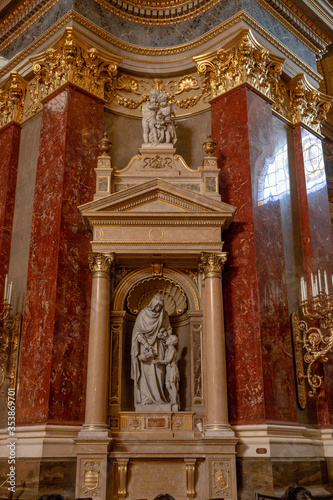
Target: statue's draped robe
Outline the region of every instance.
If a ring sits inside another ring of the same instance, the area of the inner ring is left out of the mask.
[[[165,378],[165,369],[163,365],[153,364],[153,357],[146,361],[141,360],[137,357],[146,350],[138,340],[138,335],[143,334],[147,342],[151,348],[156,359],[164,359],[164,347],[162,341],[158,337],[159,330],[163,327],[167,329],[171,326],[168,316],[163,307],[159,312],[153,311],[157,301],[153,298],[149,305],[138,314],[134,327],[132,337],[131,360],[132,360],[131,369],[131,377],[134,381],[134,392],[135,404],[165,404],[167,401],[163,390]]]

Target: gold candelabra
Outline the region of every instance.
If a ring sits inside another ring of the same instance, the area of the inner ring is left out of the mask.
[[[323,381],[323,375],[318,373],[317,362],[325,363],[328,359],[327,355],[333,348],[333,295],[329,291],[326,270],[323,274],[323,283],[321,273],[319,270],[317,275],[311,274],[311,281],[312,297],[308,299],[308,290],[307,283],[303,277],[300,282],[301,288],[301,301],[300,306],[305,320],[300,320],[296,313],[292,313],[292,326],[294,345],[298,397],[299,405],[304,409],[306,405],[306,391],[305,382],[307,381],[310,387],[308,393],[310,397],[316,396],[318,390],[321,386]],[[303,360],[308,365],[305,374]],[[318,322],[318,326],[314,326],[312,322]],[[333,285],[333,275],[332,277],[332,287]]]
[[[17,375],[18,359],[22,315],[18,312],[13,319],[9,319],[11,308],[12,283],[8,284],[8,276],[6,276],[5,285],[4,298],[0,305],[0,389],[4,384],[6,379],[8,379],[8,388],[15,388]]]

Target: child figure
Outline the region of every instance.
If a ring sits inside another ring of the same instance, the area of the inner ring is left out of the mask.
[[[170,143],[175,144],[177,140],[174,119],[173,119],[176,114],[176,107],[174,103],[169,103],[167,94],[163,93],[159,93],[158,102],[160,103],[160,107],[156,115],[156,119],[155,126],[158,131],[158,138],[160,143]]]
[[[168,391],[170,399],[170,404],[178,404],[178,396],[179,376],[179,372],[176,359],[177,359],[177,351],[175,347],[178,342],[178,337],[175,335],[169,335],[166,340],[167,348],[165,354],[165,359],[163,360],[158,359],[153,361],[154,364],[162,364],[166,365],[166,387]]]

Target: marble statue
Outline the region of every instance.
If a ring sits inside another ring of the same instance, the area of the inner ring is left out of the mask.
[[[166,344],[167,348],[165,352],[165,356],[164,359],[157,359],[153,360],[153,364],[161,364],[166,366],[166,386],[171,404],[174,405],[179,403],[178,399],[179,393],[179,372],[177,364],[177,351],[175,347],[178,342],[178,337],[175,335],[169,335],[166,339]]]
[[[149,94],[149,101],[142,104],[142,112],[143,116],[142,120],[143,134],[143,139],[145,144],[157,144],[157,131],[155,126],[156,120],[156,113],[159,108],[158,103],[158,99],[159,91],[156,89],[152,89]]]
[[[176,360],[177,356],[177,352],[175,346],[178,341],[177,336],[173,335],[168,315],[164,308],[164,300],[163,295],[156,293],[147,307],[140,311],[135,322],[132,335],[131,360],[131,377],[134,381],[134,398],[135,408],[137,409],[139,405],[172,405],[178,403],[178,392],[179,374]],[[160,408],[150,406],[149,410],[158,409]]]
[[[160,106],[156,114],[156,121],[155,126],[158,132],[158,137],[159,143],[171,143],[174,145],[177,139],[176,136],[175,124],[173,118],[176,113],[176,107],[174,103],[169,103],[167,94],[161,92],[158,97],[158,101]]]
[[[176,114],[176,107],[174,103],[169,103],[169,99],[167,94],[156,89],[152,89],[149,94],[149,101],[144,103],[142,106],[142,112],[143,116],[142,121],[144,143],[141,147],[158,147],[161,145],[172,147],[177,141],[174,118]]]

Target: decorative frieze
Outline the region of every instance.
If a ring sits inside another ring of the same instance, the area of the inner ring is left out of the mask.
[[[41,101],[61,87],[66,83],[70,83],[80,88],[101,99],[106,99],[107,90],[110,83],[117,73],[118,66],[122,59],[120,56],[111,55],[92,46],[76,33],[75,29],[71,27],[67,27],[62,37],[56,42],[54,46],[35,56],[30,59],[33,67],[33,71],[35,75],[28,88],[29,96],[29,100],[24,113],[26,118],[41,110]]]
[[[1,88],[0,91],[0,128],[1,128],[13,121],[17,123],[22,124],[23,108],[25,100],[26,90],[28,82],[18,74],[19,73],[15,71],[11,72],[10,76]]]

